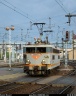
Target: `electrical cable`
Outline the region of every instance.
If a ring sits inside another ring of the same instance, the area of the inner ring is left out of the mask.
[[[29,18],[29,17],[25,15],[13,8],[0,1],[0,3],[14,11],[23,16],[27,18],[32,21],[33,21],[33,20]]]
[[[57,0],[55,0],[62,9],[67,13],[67,12],[61,5]]]
[[[62,9],[67,13],[67,11],[62,7],[64,6],[60,6],[62,5],[56,0],[55,0]],[[75,24],[76,24],[76,22],[72,19]],[[68,12],[70,13],[69,10]]]
[[[4,0],[5,2],[9,4],[16,9],[20,10],[21,11],[26,14],[27,14],[26,17],[27,15],[28,17],[28,13],[23,12],[23,11],[12,4],[10,3],[6,0]]]
[[[72,13],[76,12],[76,10],[72,12]]]

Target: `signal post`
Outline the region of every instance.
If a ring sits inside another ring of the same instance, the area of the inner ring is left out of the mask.
[[[70,32],[66,31],[65,38],[64,43],[65,41],[65,68],[67,68],[68,61],[67,54],[67,46],[69,39],[69,33]]]

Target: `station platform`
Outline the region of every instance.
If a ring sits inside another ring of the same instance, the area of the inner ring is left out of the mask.
[[[26,75],[23,71],[23,68],[12,68],[10,71],[9,68],[0,68],[0,80],[6,81],[10,81],[10,80],[18,78]]]
[[[9,65],[10,64],[5,63],[1,62],[3,63],[0,62],[0,80],[6,81],[10,81],[17,78],[27,75],[23,72],[23,68],[15,68],[11,67],[11,71]],[[2,65],[5,66],[5,67],[2,67]],[[15,64],[16,64],[16,63],[15,62]],[[17,62],[17,64],[18,64],[18,63]],[[6,67],[6,66],[7,66],[8,67]]]
[[[9,67],[9,61],[5,62],[4,60],[0,60],[0,67]],[[25,63],[23,62],[11,62],[11,66],[14,65],[20,65]]]

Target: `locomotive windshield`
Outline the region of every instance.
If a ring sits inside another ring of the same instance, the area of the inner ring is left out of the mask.
[[[35,47],[27,47],[26,49],[26,53],[35,53]]]
[[[23,52],[30,53],[45,53],[48,52],[46,53],[50,52],[59,53],[59,50],[55,49],[54,49],[51,47],[26,47],[25,50],[27,50]]]
[[[26,53],[45,53],[46,51],[46,47],[27,47],[26,49]]]
[[[45,53],[46,51],[46,47],[37,47],[36,50],[37,53]]]

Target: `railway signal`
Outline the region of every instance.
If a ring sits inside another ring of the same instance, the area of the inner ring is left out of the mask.
[[[66,38],[64,39],[69,40],[69,33],[70,32],[66,31],[66,37],[65,35]]]
[[[69,38],[69,31],[66,31],[65,36],[65,41],[64,39],[65,45],[65,67],[66,69],[68,64],[68,60],[67,53],[68,55],[67,50]]]

